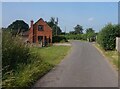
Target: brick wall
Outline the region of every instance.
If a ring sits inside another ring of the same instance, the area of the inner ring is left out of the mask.
[[[116,37],[116,50],[120,52],[120,38]]]
[[[52,30],[45,21],[41,18],[35,23],[34,24],[32,20],[31,22],[31,26],[29,32],[29,42],[32,43],[39,43],[38,38],[40,36],[44,37],[42,39],[42,43],[46,42],[51,44],[52,42]],[[43,26],[43,30],[39,31],[38,28],[39,25],[42,25]]]

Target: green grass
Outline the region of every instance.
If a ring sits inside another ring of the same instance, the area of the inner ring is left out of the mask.
[[[70,46],[52,46],[52,47],[38,48],[33,48],[31,49],[35,51],[33,52],[36,52],[41,56],[44,61],[50,64],[54,65],[58,64],[61,60],[62,59],[63,59],[66,54],[67,56],[67,53],[70,48]]]
[[[31,62],[27,64],[23,64],[19,65],[18,69],[17,70],[13,70],[8,72],[4,75],[2,76],[4,77],[3,80],[3,87],[7,88],[10,87],[29,87],[37,81],[37,79],[41,78],[44,75],[48,72],[64,58],[67,54],[71,47],[69,46],[51,46],[52,47],[35,48],[37,47],[31,48],[30,47],[30,51],[34,56],[34,54],[37,55],[30,58]]]
[[[113,50],[106,51],[98,44],[96,42],[95,47],[97,47],[100,52],[106,57],[107,57],[107,59],[111,62],[114,67],[114,69],[115,67],[117,71],[118,69],[118,58],[120,57],[120,53],[119,53],[115,50],[111,51]]]

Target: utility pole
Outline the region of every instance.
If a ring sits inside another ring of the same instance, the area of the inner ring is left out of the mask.
[[[66,34],[66,25],[65,27],[65,36]]]
[[[58,16],[56,19],[55,25],[56,23],[56,37],[57,35],[57,30],[58,20]]]

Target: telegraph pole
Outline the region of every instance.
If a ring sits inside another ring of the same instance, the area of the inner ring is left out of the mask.
[[[56,19],[55,25],[56,23],[56,37],[57,35],[57,30],[58,20],[58,16]]]
[[[66,34],[66,25],[65,27],[65,36]]]

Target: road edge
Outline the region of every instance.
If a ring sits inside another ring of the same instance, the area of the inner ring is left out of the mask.
[[[99,50],[99,48],[94,45],[96,44],[92,44],[99,52],[105,59],[105,60],[111,68],[118,78],[118,72],[119,70],[108,60],[108,56],[107,58],[106,56],[101,50],[100,48]]]

